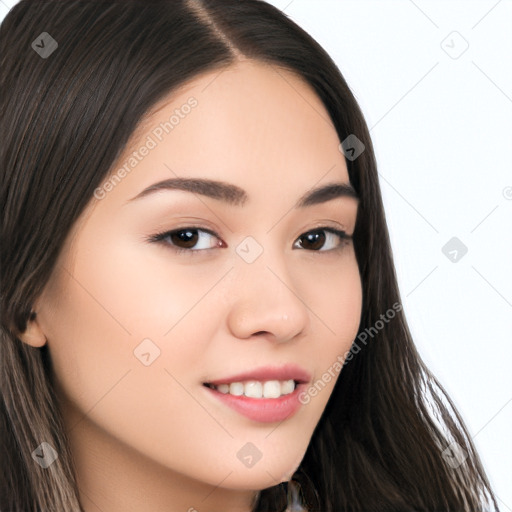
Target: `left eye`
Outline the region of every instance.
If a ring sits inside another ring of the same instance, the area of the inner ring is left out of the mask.
[[[300,236],[294,246],[294,248],[298,242],[300,247],[304,248],[304,245],[309,246],[309,249],[315,251],[327,251],[339,248],[345,245],[351,237],[343,231],[330,228],[320,228],[308,232]],[[333,246],[326,249],[325,244]],[[339,239],[338,243],[336,243],[336,239]]]
[[[155,234],[148,240],[151,242],[163,242],[172,247],[177,253],[184,252],[195,253],[209,249],[227,247],[223,241],[213,232],[205,229],[194,227],[187,227],[176,230]],[[323,252],[340,248],[346,244],[352,237],[348,235],[343,231],[327,227],[323,227],[309,231],[301,235],[294,244],[293,247],[319,252]],[[217,241],[212,242],[212,239],[217,239]]]

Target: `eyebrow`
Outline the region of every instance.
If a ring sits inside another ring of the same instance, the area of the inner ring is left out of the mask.
[[[147,196],[155,192],[163,190],[179,190],[191,192],[225,202],[230,205],[237,206],[243,206],[248,199],[248,195],[245,190],[233,184],[220,181],[203,178],[172,178],[157,182],[151,185],[126,202],[128,203]],[[297,202],[294,207],[297,208],[302,208],[323,203],[336,198],[345,197],[349,197],[358,200],[359,196],[350,183],[335,182],[307,191]]]

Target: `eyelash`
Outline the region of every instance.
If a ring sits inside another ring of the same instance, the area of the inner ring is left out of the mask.
[[[165,239],[175,234],[185,231],[196,231],[208,233],[219,240],[221,239],[214,231],[196,226],[187,226],[181,228],[157,233],[149,237],[147,240],[152,243],[163,243],[168,246],[171,250],[178,254],[188,253],[194,255],[203,254],[215,249],[222,248],[224,247],[213,247],[206,249],[181,248],[165,241]],[[342,242],[336,248],[325,250],[314,250],[302,249],[309,252],[318,253],[330,253],[342,250],[349,242],[353,237],[345,232],[328,226],[322,226],[305,232],[299,236],[297,240],[306,235],[324,231],[338,236]]]

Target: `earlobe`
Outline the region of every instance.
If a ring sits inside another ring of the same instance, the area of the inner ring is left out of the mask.
[[[27,322],[27,326],[24,332],[17,335],[19,339],[30,346],[38,348],[44,346],[46,343],[47,339],[38,322],[36,313],[32,311]]]

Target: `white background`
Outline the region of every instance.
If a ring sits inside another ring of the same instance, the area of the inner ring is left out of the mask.
[[[512,0],[453,1],[401,0],[269,0],[312,35],[335,60],[364,112],[375,147],[382,191],[405,312],[420,354],[443,384],[464,417],[499,500],[502,512],[512,510],[512,311]],[[454,263],[440,250],[454,236],[468,248],[468,252]],[[0,20],[16,1],[0,0]]]

